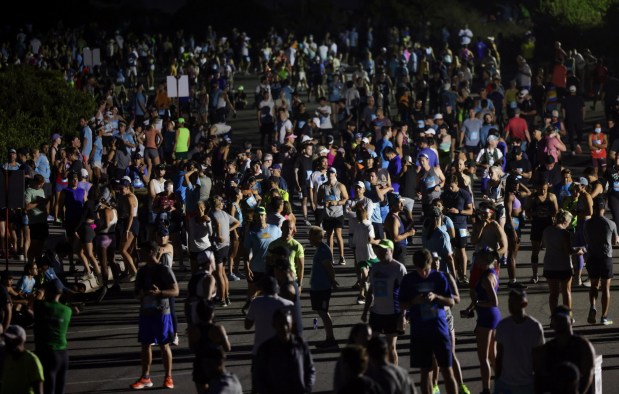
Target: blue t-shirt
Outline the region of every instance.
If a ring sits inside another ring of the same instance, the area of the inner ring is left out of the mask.
[[[433,232],[429,233],[423,232],[422,235],[422,243],[423,247],[429,250],[438,254],[442,261],[440,267],[440,271],[444,272],[448,272],[447,268],[446,259],[452,252],[450,238],[446,231],[445,231],[440,228],[436,228]]]
[[[399,189],[400,185],[399,181],[396,181],[402,170],[402,165],[401,156],[397,155],[388,162],[388,166],[387,168],[392,181],[391,185],[394,193],[399,193]]]
[[[445,309],[438,301],[428,304],[412,305],[409,310],[409,314],[411,330],[411,335],[420,334],[434,334],[438,333],[449,338],[449,328],[446,320]],[[399,298],[400,303],[407,302],[411,302],[417,295],[432,292],[438,295],[448,297],[452,297],[450,286],[444,274],[437,271],[432,270],[426,279],[422,278],[416,270],[404,276],[400,287]]]
[[[93,162],[98,163],[102,162],[103,148],[102,138],[100,136],[96,136],[93,144],[94,148]]]
[[[389,163],[389,161],[383,154],[384,149],[388,147],[392,147],[393,149],[393,145],[392,142],[387,139],[383,138],[377,142],[375,147],[375,151],[377,155],[381,156],[382,161],[380,166],[384,169],[388,167]]]
[[[259,227],[258,228],[254,227],[249,230],[244,242],[245,249],[251,249],[252,253],[252,257],[250,265],[252,271],[262,273],[266,272],[266,258],[269,244],[275,240],[281,237],[282,233],[280,228],[274,225],[268,224],[265,228]]]
[[[92,150],[93,139],[92,132],[91,128],[89,126],[85,126],[82,130],[82,139],[87,141],[84,145],[82,151],[83,155],[84,155],[88,161],[88,159]]]
[[[434,150],[433,150],[429,148],[423,148],[418,152],[416,166],[420,166],[419,160],[418,160],[420,155],[425,153],[428,157],[429,163],[431,167],[436,167],[439,165],[439,161],[437,155]]]
[[[318,291],[328,290],[332,288],[330,277],[324,265],[324,261],[333,261],[333,255],[328,245],[323,242],[318,246],[313,259],[310,282],[310,286],[311,290]]]

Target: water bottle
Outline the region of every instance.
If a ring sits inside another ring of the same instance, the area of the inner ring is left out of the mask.
[[[316,330],[317,330],[318,326],[318,320],[319,319],[315,318],[313,320],[313,329]]]

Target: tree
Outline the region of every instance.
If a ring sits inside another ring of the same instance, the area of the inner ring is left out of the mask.
[[[602,24],[604,17],[609,9],[614,5],[618,4],[619,0],[590,0],[586,1],[578,0],[541,0],[540,5],[540,11],[553,17],[561,24],[565,26],[580,27],[593,27]]]
[[[0,107],[0,158],[5,159],[8,147],[37,147],[44,142],[49,142],[52,133],[59,133],[67,137],[77,134],[77,122],[80,116],[90,117],[95,111],[96,107],[94,98],[68,85],[59,71],[47,71],[28,66],[21,65],[11,67],[0,73]]]

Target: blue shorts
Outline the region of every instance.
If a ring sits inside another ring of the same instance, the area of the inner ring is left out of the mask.
[[[140,315],[139,320],[138,342],[145,344],[151,344],[164,345],[172,342],[174,338],[174,334],[172,315],[170,314],[159,314],[161,315],[147,316]]]
[[[449,335],[442,334],[436,330],[436,332],[420,334],[411,334],[411,343],[410,364],[411,368],[431,369],[433,362],[433,355],[435,356],[439,367],[444,368],[448,368],[452,366],[452,360],[451,339]]]

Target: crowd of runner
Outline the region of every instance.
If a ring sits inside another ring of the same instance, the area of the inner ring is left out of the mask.
[[[141,305],[138,340],[142,345],[142,372],[131,389],[153,387],[150,375],[152,345],[160,346],[165,372],[163,387],[173,388],[171,345],[179,345],[178,319],[185,315],[189,345],[195,355],[193,378],[198,393],[241,393],[240,380],[225,369],[225,354],[232,348],[224,326],[214,318],[217,308],[236,307],[245,317],[245,328],[254,330],[251,391],[257,393],[310,393],[316,377],[309,344],[302,338],[301,295],[304,289],[325,330],[325,340],[312,346],[335,350],[338,346],[328,305],[338,284],[336,266],[353,265],[356,276],[354,303],[364,308],[337,362],[333,387],[336,393],[415,393],[413,376],[398,366],[396,339],[410,329],[411,367],[421,369],[420,392],[437,394],[439,369],[448,393],[468,393],[457,356],[454,305],[463,302],[460,318],[478,317],[475,332],[483,393],[501,393],[586,392],[592,384],[595,352],[589,341],[572,333],[572,305],[571,286],[589,286],[588,323],[613,324],[609,311],[613,247],[619,240],[615,223],[619,218],[619,80],[589,50],[564,49],[558,41],[549,59],[534,59],[535,38],[528,32],[517,59],[503,59],[494,37],[475,37],[468,27],[444,35],[440,46],[416,41],[406,28],[391,30],[386,48],[374,45],[371,28],[362,40],[355,29],[317,39],[270,31],[259,43],[237,29],[223,37],[209,27],[203,37],[176,35],[99,34],[88,43],[81,31],[58,28],[43,37],[25,29],[0,49],[3,67],[27,65],[61,71],[69,84],[96,97],[98,110],[75,119],[80,133],[73,138],[58,132],[39,147],[10,148],[2,169],[26,173],[25,206],[0,214],[0,254],[25,262],[23,276],[2,275],[2,306],[6,351],[0,392],[63,392],[67,367],[66,334],[72,313],[79,313],[79,300],[100,299],[131,281]],[[545,343],[541,322],[526,314],[527,286],[536,286],[543,275],[550,291],[548,310],[557,337]],[[162,75],[189,76],[190,98],[170,99]],[[256,144],[242,139],[235,130],[237,114],[251,113]],[[602,102],[606,119],[590,128],[585,125],[587,105]],[[509,292],[509,316],[500,316],[498,295],[500,270]],[[233,305],[230,298],[230,281],[247,281],[246,301]],[[102,64],[93,68],[84,65],[83,50],[86,46],[102,48]],[[180,292],[175,272],[191,271],[183,307],[174,302]],[[525,226],[532,245],[531,262],[516,258]],[[583,176],[572,176],[568,157],[591,157]],[[36,355],[25,349],[26,333],[19,325],[34,325]],[[50,228],[63,228],[66,239],[49,248]],[[247,92],[234,78],[258,78],[255,92]],[[516,278],[516,265],[531,263],[531,278]],[[500,70],[516,69],[507,79]],[[306,269],[305,253],[314,257]]]

